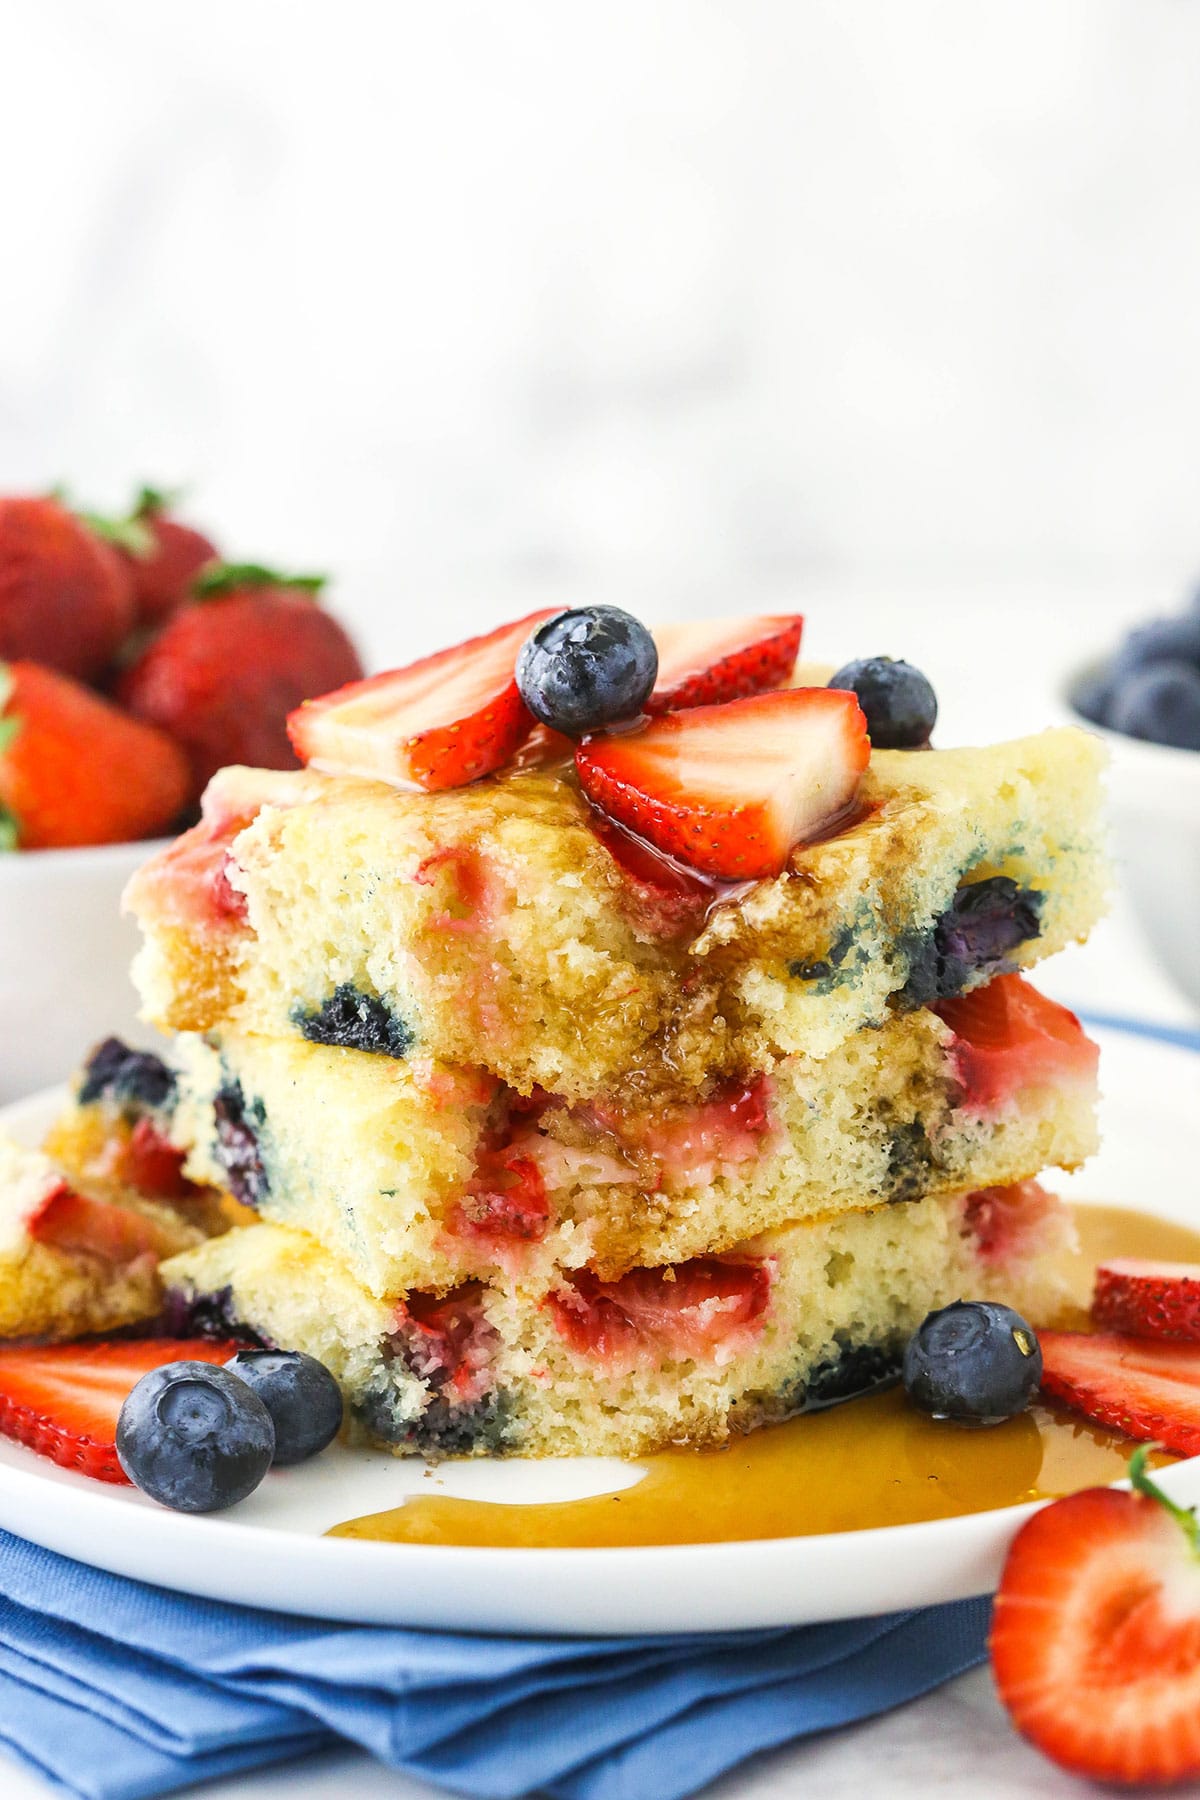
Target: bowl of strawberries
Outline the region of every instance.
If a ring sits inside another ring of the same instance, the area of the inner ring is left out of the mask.
[[[92,1037],[134,1026],[134,993],[127,974],[137,935],[119,908],[124,885],[160,840],[190,821],[210,774],[232,762],[279,769],[296,766],[284,720],[300,702],[363,675],[357,652],[340,623],[323,607],[321,577],[283,575],[262,565],[225,563],[212,537],[177,516],[170,496],[144,488],[127,516],[112,520],[76,511],[60,496],[0,497],[0,1017],[0,1102],[60,1078]]]

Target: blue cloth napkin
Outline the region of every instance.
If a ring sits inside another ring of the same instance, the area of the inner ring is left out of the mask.
[[[501,1637],[340,1625],[193,1599],[97,1571],[0,1532],[0,1744],[53,1786],[89,1800],[145,1800],[201,1780],[266,1764],[344,1739],[409,1774],[481,1800],[512,1800],[531,1794],[574,1800],[681,1800],[756,1751],[878,1714],[941,1684],[983,1658],[990,1603],[980,1600],[879,1618],[795,1629],[633,1640]]]

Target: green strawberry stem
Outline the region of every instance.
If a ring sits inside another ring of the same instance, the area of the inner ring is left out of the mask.
[[[131,511],[125,517],[110,517],[99,513],[81,512],[77,515],[94,533],[105,541],[140,560],[144,560],[154,553],[156,541],[150,524],[155,518],[171,510],[180,498],[182,490],[155,488],[144,483],[138,490]],[[55,495],[66,504],[70,503],[65,489],[58,489]]]
[[[0,663],[0,715],[4,714],[15,692],[15,678],[10,667],[4,663]],[[15,715],[0,716],[0,755],[4,753],[17,735],[21,726],[21,719]]]
[[[1174,1503],[1150,1477],[1146,1468],[1148,1458],[1155,1445],[1147,1444],[1139,1447],[1132,1456],[1129,1466],[1129,1478],[1133,1490],[1144,1497],[1155,1501],[1164,1508],[1183,1530],[1194,1553],[1200,1556],[1200,1522],[1197,1518],[1195,1508],[1185,1508]]]
[[[19,848],[20,829],[18,819],[8,808],[0,804],[0,854],[15,851]],[[20,731],[22,722],[18,715],[0,716],[0,758]],[[15,687],[15,679],[11,669],[6,663],[0,662],[0,715],[4,715],[5,709],[13,698]]]
[[[143,483],[139,490],[129,516],[133,520],[143,520],[173,510],[183,496],[184,489],[160,489]]]
[[[155,541],[152,531],[137,514],[124,518],[113,518],[92,512],[80,512],[76,516],[98,537],[115,548],[123,550],[138,560],[144,560],[154,553]]]
[[[203,571],[194,581],[192,591],[194,596],[201,599],[217,597],[238,589],[267,587],[303,590],[315,596],[328,579],[325,575],[287,575],[260,564],[216,563]]]

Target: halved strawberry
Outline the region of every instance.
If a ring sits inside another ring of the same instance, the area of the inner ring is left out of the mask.
[[[988,984],[962,996],[938,1002],[932,1008],[956,1035],[952,1053],[958,1077],[965,1091],[964,1106],[983,1112],[1000,1106],[1022,1089],[1067,1079],[1093,1080],[1100,1052],[1073,1012],[1045,997],[1019,974],[995,976]]]
[[[137,1381],[148,1372],[181,1359],[223,1364],[239,1349],[238,1343],[196,1340],[150,1339],[125,1341],[98,1341],[38,1347],[0,1346],[0,1435],[10,1437],[61,1465],[100,1480],[129,1485],[116,1456],[115,1433],[122,1404]]]
[[[116,1266],[124,1266],[146,1255],[156,1258],[170,1253],[176,1246],[151,1219],[138,1212],[106,1200],[79,1194],[64,1181],[57,1186],[25,1224],[32,1239],[68,1253],[93,1255]]]
[[[766,694],[660,716],[636,732],[594,738],[581,745],[575,758],[582,787],[595,806],[666,853],[708,874],[729,880],[752,879],[780,874],[793,848],[831,824],[853,799],[870,753],[865,719],[853,694],[827,689],[808,689]]]
[[[1149,1261],[1138,1259],[1113,1259],[1097,1267],[1091,1310],[1094,1321],[1105,1329],[1142,1337],[1200,1342],[1200,1264]]]
[[[802,615],[777,615],[692,621],[655,626],[653,634],[659,658],[656,682],[645,709],[650,715],[720,703],[780,687],[792,673],[799,651],[804,621]]]
[[[771,1275],[763,1261],[734,1261],[711,1256],[661,1268],[634,1268],[616,1281],[603,1282],[586,1269],[574,1275],[546,1301],[559,1334],[574,1352],[617,1363],[669,1357],[716,1357],[740,1347],[767,1309]]]
[[[289,716],[288,731],[296,753],[310,766],[329,773],[354,775],[432,791],[464,785],[505,765],[535,724],[516,687],[515,668],[518,651],[534,626],[558,609],[546,609],[402,668],[359,681],[307,702]]]
[[[1130,1465],[1134,1493],[1105,1488],[1087,1489],[1037,1511],[1018,1532],[1009,1553],[995,1602],[990,1647],[996,1685],[1017,1729],[1046,1755],[1066,1769],[1097,1781],[1135,1785],[1176,1783],[1200,1775],[1200,1548],[1195,1515],[1171,1503],[1145,1474],[1145,1451],[1137,1451]]]
[[[1181,1457],[1200,1454],[1200,1345],[1160,1343],[1128,1335],[1042,1331],[1039,1335],[1043,1356],[1042,1391],[1099,1424],[1122,1431],[1132,1438],[1157,1442]]]

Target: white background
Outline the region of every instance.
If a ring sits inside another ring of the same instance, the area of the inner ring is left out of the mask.
[[[523,607],[602,596],[660,615],[798,605],[810,614],[810,654],[910,654],[935,676],[951,737],[988,736],[1041,723],[1061,672],[1136,616],[1175,602],[1200,570],[1200,105],[1200,7],[1174,0],[519,0],[208,1],[192,8],[147,0],[0,3],[4,89],[0,129],[0,491],[32,490],[64,478],[86,500],[115,505],[140,478],[190,484],[195,511],[234,553],[333,572],[335,601],[375,663],[402,659]],[[761,1763],[714,1789],[715,1797],[876,1792],[970,1796],[1063,1796],[1081,1791],[1011,1738],[979,1675],[893,1718]],[[1150,966],[1122,915],[1046,984],[1109,1009],[1195,1017]],[[340,1759],[222,1789],[225,1795],[417,1798],[403,1779]],[[5,1795],[44,1793],[4,1768]]]
[[[68,480],[88,499],[117,501],[140,475],[191,482],[196,507],[236,551],[333,570],[339,603],[380,661],[492,617],[510,590],[652,595],[656,611],[739,610],[763,587],[930,585],[969,610],[979,581],[1178,590],[1200,568],[1200,229],[1200,8],[1178,0],[651,0],[377,0],[212,0],[193,8],[142,0],[12,0],[4,10],[0,272],[0,488]]]

